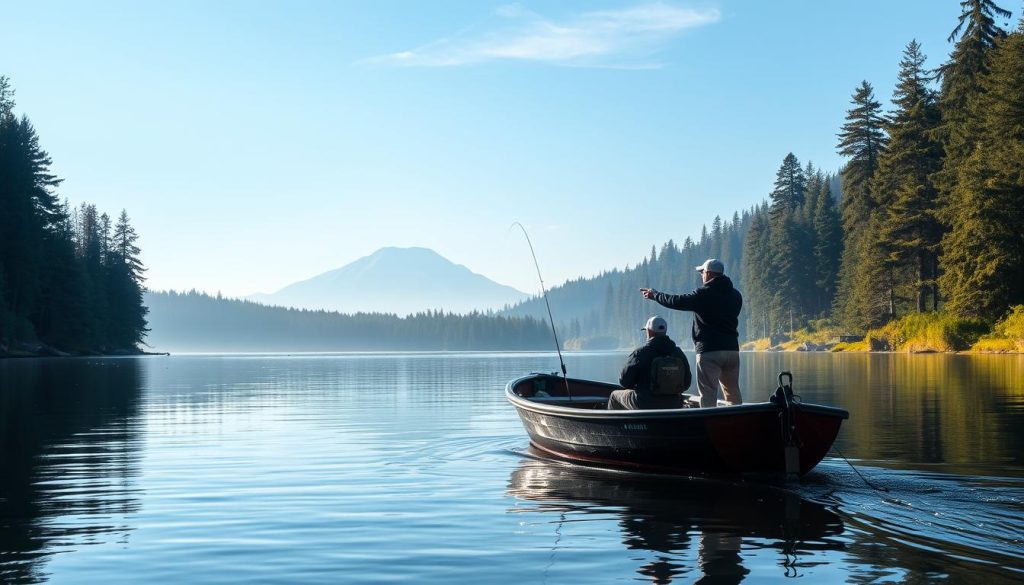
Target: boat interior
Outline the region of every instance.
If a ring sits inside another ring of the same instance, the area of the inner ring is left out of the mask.
[[[512,389],[513,393],[532,402],[582,409],[605,410],[611,392],[622,388],[616,385],[606,383],[562,378],[557,376],[537,376],[520,380]],[[700,406],[699,396],[685,394],[687,407],[695,408]]]

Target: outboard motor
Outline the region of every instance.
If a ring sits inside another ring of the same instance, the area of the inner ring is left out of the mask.
[[[769,400],[780,409],[779,414],[784,451],[785,471],[788,477],[793,478],[797,477],[800,471],[799,440],[797,429],[795,423],[795,417],[796,403],[792,388],[793,375],[787,371],[782,371],[778,377],[779,385]]]

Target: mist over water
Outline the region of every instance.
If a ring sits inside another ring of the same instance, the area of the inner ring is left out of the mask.
[[[501,394],[506,381],[528,372],[558,370],[555,354],[419,354],[255,355],[1,361],[0,378],[0,581],[15,583],[331,583],[426,582],[570,583],[615,581],[761,583],[799,577],[813,583],[884,582],[1015,583],[1024,578],[1024,356],[743,354],[743,390],[748,402],[767,398],[781,369],[794,371],[796,392],[807,402],[835,405],[850,410],[832,455],[800,483],[768,483],[733,477],[668,477],[610,471],[549,461],[531,450],[518,418]],[[624,353],[567,353],[570,376],[616,380]]]

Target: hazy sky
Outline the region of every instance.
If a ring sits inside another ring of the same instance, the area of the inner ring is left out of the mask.
[[[702,224],[762,201],[770,190],[778,167],[788,151],[829,171],[839,167],[835,138],[855,87],[865,78],[887,104],[904,46],[916,37],[933,67],[946,59],[951,47],[946,41],[960,11],[957,0],[634,2],[535,1],[510,4],[483,1],[95,2],[0,1],[0,72],[14,82],[18,112],[29,114],[64,183],[59,192],[73,203],[91,202],[114,217],[124,207],[139,231],[151,289],[197,289],[237,296],[269,291],[348,263],[385,246],[423,246],[494,280],[534,294],[539,288],[528,248],[514,220],[528,227],[547,286],[642,260],[653,245],[698,235]],[[1003,1],[1001,5],[1019,15],[1019,2]]]

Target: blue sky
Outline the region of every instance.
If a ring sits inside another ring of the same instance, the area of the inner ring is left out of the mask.
[[[5,34],[0,37],[0,73],[12,79],[19,111],[31,117],[71,203],[91,202],[114,216],[124,207],[139,231],[151,289],[197,289],[235,296],[266,292],[348,263],[385,246],[423,246],[490,278],[532,293],[540,290],[526,243],[509,225],[518,220],[529,230],[547,286],[639,261],[654,245],[695,235],[718,214],[727,217],[764,199],[787,152],[830,171],[840,167],[835,138],[855,87],[866,78],[888,104],[902,51],[911,38],[920,41],[932,67],[946,59],[959,8],[957,0],[580,2],[388,1],[371,2],[313,1],[282,2],[0,2]],[[1003,1],[1016,21],[1021,6]]]

